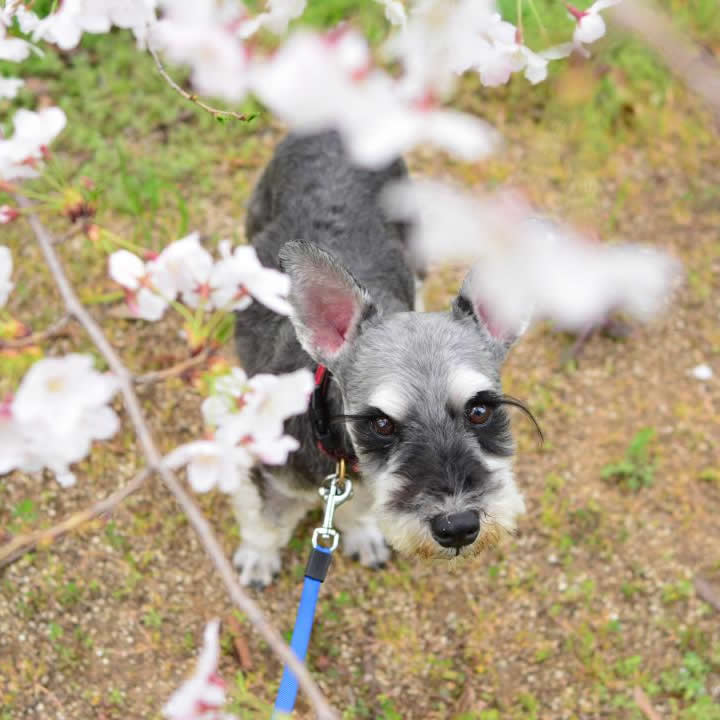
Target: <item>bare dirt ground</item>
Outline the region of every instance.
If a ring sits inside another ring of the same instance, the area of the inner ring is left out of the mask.
[[[573,364],[561,363],[572,339],[546,326],[536,327],[513,350],[504,374],[507,392],[527,401],[539,418],[547,440],[542,448],[521,414],[514,419],[519,442],[517,474],[529,507],[515,538],[473,563],[453,565],[395,558],[387,570],[374,573],[338,556],[323,590],[308,663],[325,692],[346,718],[467,719],[720,718],[720,613],[710,604],[720,596],[720,144],[698,104],[678,88],[667,107],[654,111],[655,132],[634,132],[651,110],[635,107],[636,125],[623,129],[627,139],[590,149],[561,117],[509,112],[502,96],[488,103],[470,85],[461,92],[460,105],[482,109],[508,139],[504,152],[481,166],[459,165],[424,149],[409,159],[414,174],[450,177],[466,185],[511,184],[522,188],[543,208],[609,238],[624,238],[668,249],[685,263],[686,276],[664,316],[620,343],[597,335]],[[97,522],[0,570],[0,716],[1,720],[158,718],[161,705],[193,665],[206,620],[231,617],[231,606],[177,505],[154,479],[106,520]],[[77,486],[62,491],[52,479],[13,474],[0,479],[0,535],[7,537],[59,521],[124,483],[143,464],[127,429],[79,466]],[[243,204],[280,131],[265,127],[226,152],[224,161],[208,169],[223,192],[197,191],[191,219],[207,232],[227,233],[241,226]],[[234,711],[247,718],[266,717],[282,667],[240,615],[236,627],[224,623],[221,672],[231,685]],[[173,321],[151,326],[118,316],[116,302],[93,307],[132,367],[148,369],[170,364],[185,353]],[[194,385],[175,378],[139,391],[159,442],[166,450],[200,432],[200,394]],[[284,572],[275,585],[255,597],[281,629],[291,628],[315,515],[302,525],[284,556]],[[10,243],[28,268],[12,313],[51,319],[58,304],[26,225],[15,224]],[[102,257],[77,236],[61,245],[62,256],[78,284],[111,292]],[[628,479],[602,478],[603,468],[622,459],[635,435],[645,427],[655,434],[637,468],[655,467],[652,484],[632,490]],[[425,289],[429,309],[446,307],[457,290],[463,268],[435,268]],[[227,500],[217,493],[199,498],[230,555],[238,538]],[[89,349],[80,330],[46,345],[48,354]],[[714,379],[701,383],[687,372],[701,361],[714,367]],[[253,667],[241,669],[235,643],[247,643]],[[636,689],[648,698],[656,716],[638,708]],[[710,585],[709,603],[695,590],[698,578]],[[303,698],[297,717],[311,717]],[[125,220],[105,217],[120,232]]]

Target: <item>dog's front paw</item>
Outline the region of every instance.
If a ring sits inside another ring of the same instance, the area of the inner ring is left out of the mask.
[[[343,531],[341,535],[341,546],[344,553],[360,561],[362,565],[375,569],[385,567],[390,557],[391,552],[380,530],[374,522],[368,522]]]
[[[251,586],[257,588],[263,588],[270,584],[275,576],[279,573],[281,566],[280,554],[274,549],[261,549],[243,542],[237,549],[233,557],[233,563],[240,571],[240,583],[244,586]]]

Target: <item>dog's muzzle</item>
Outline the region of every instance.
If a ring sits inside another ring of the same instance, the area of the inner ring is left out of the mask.
[[[433,537],[440,546],[447,548],[460,548],[472,544],[478,537],[480,527],[479,514],[475,511],[470,510],[446,515],[437,515],[430,520],[430,526]]]

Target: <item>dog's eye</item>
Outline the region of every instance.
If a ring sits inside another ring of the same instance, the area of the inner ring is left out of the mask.
[[[371,426],[375,433],[385,437],[393,435],[395,431],[395,425],[389,418],[382,416],[372,419],[371,422]]]
[[[481,404],[471,405],[467,410],[467,416],[470,422],[475,425],[484,425],[491,419],[493,412],[493,408],[487,405]]]

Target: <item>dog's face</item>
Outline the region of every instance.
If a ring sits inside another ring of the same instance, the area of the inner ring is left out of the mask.
[[[315,360],[327,366],[336,377],[343,395],[347,428],[360,461],[361,472],[373,492],[375,513],[388,542],[399,551],[432,558],[473,555],[496,543],[503,532],[513,530],[516,516],[524,510],[524,502],[515,484],[511,464],[514,447],[505,400],[500,386],[500,368],[511,340],[495,338],[473,303],[470,276],[449,313],[399,312],[382,317],[368,295],[330,255],[307,243],[288,243],[280,256],[292,282],[293,321],[300,341]]]

